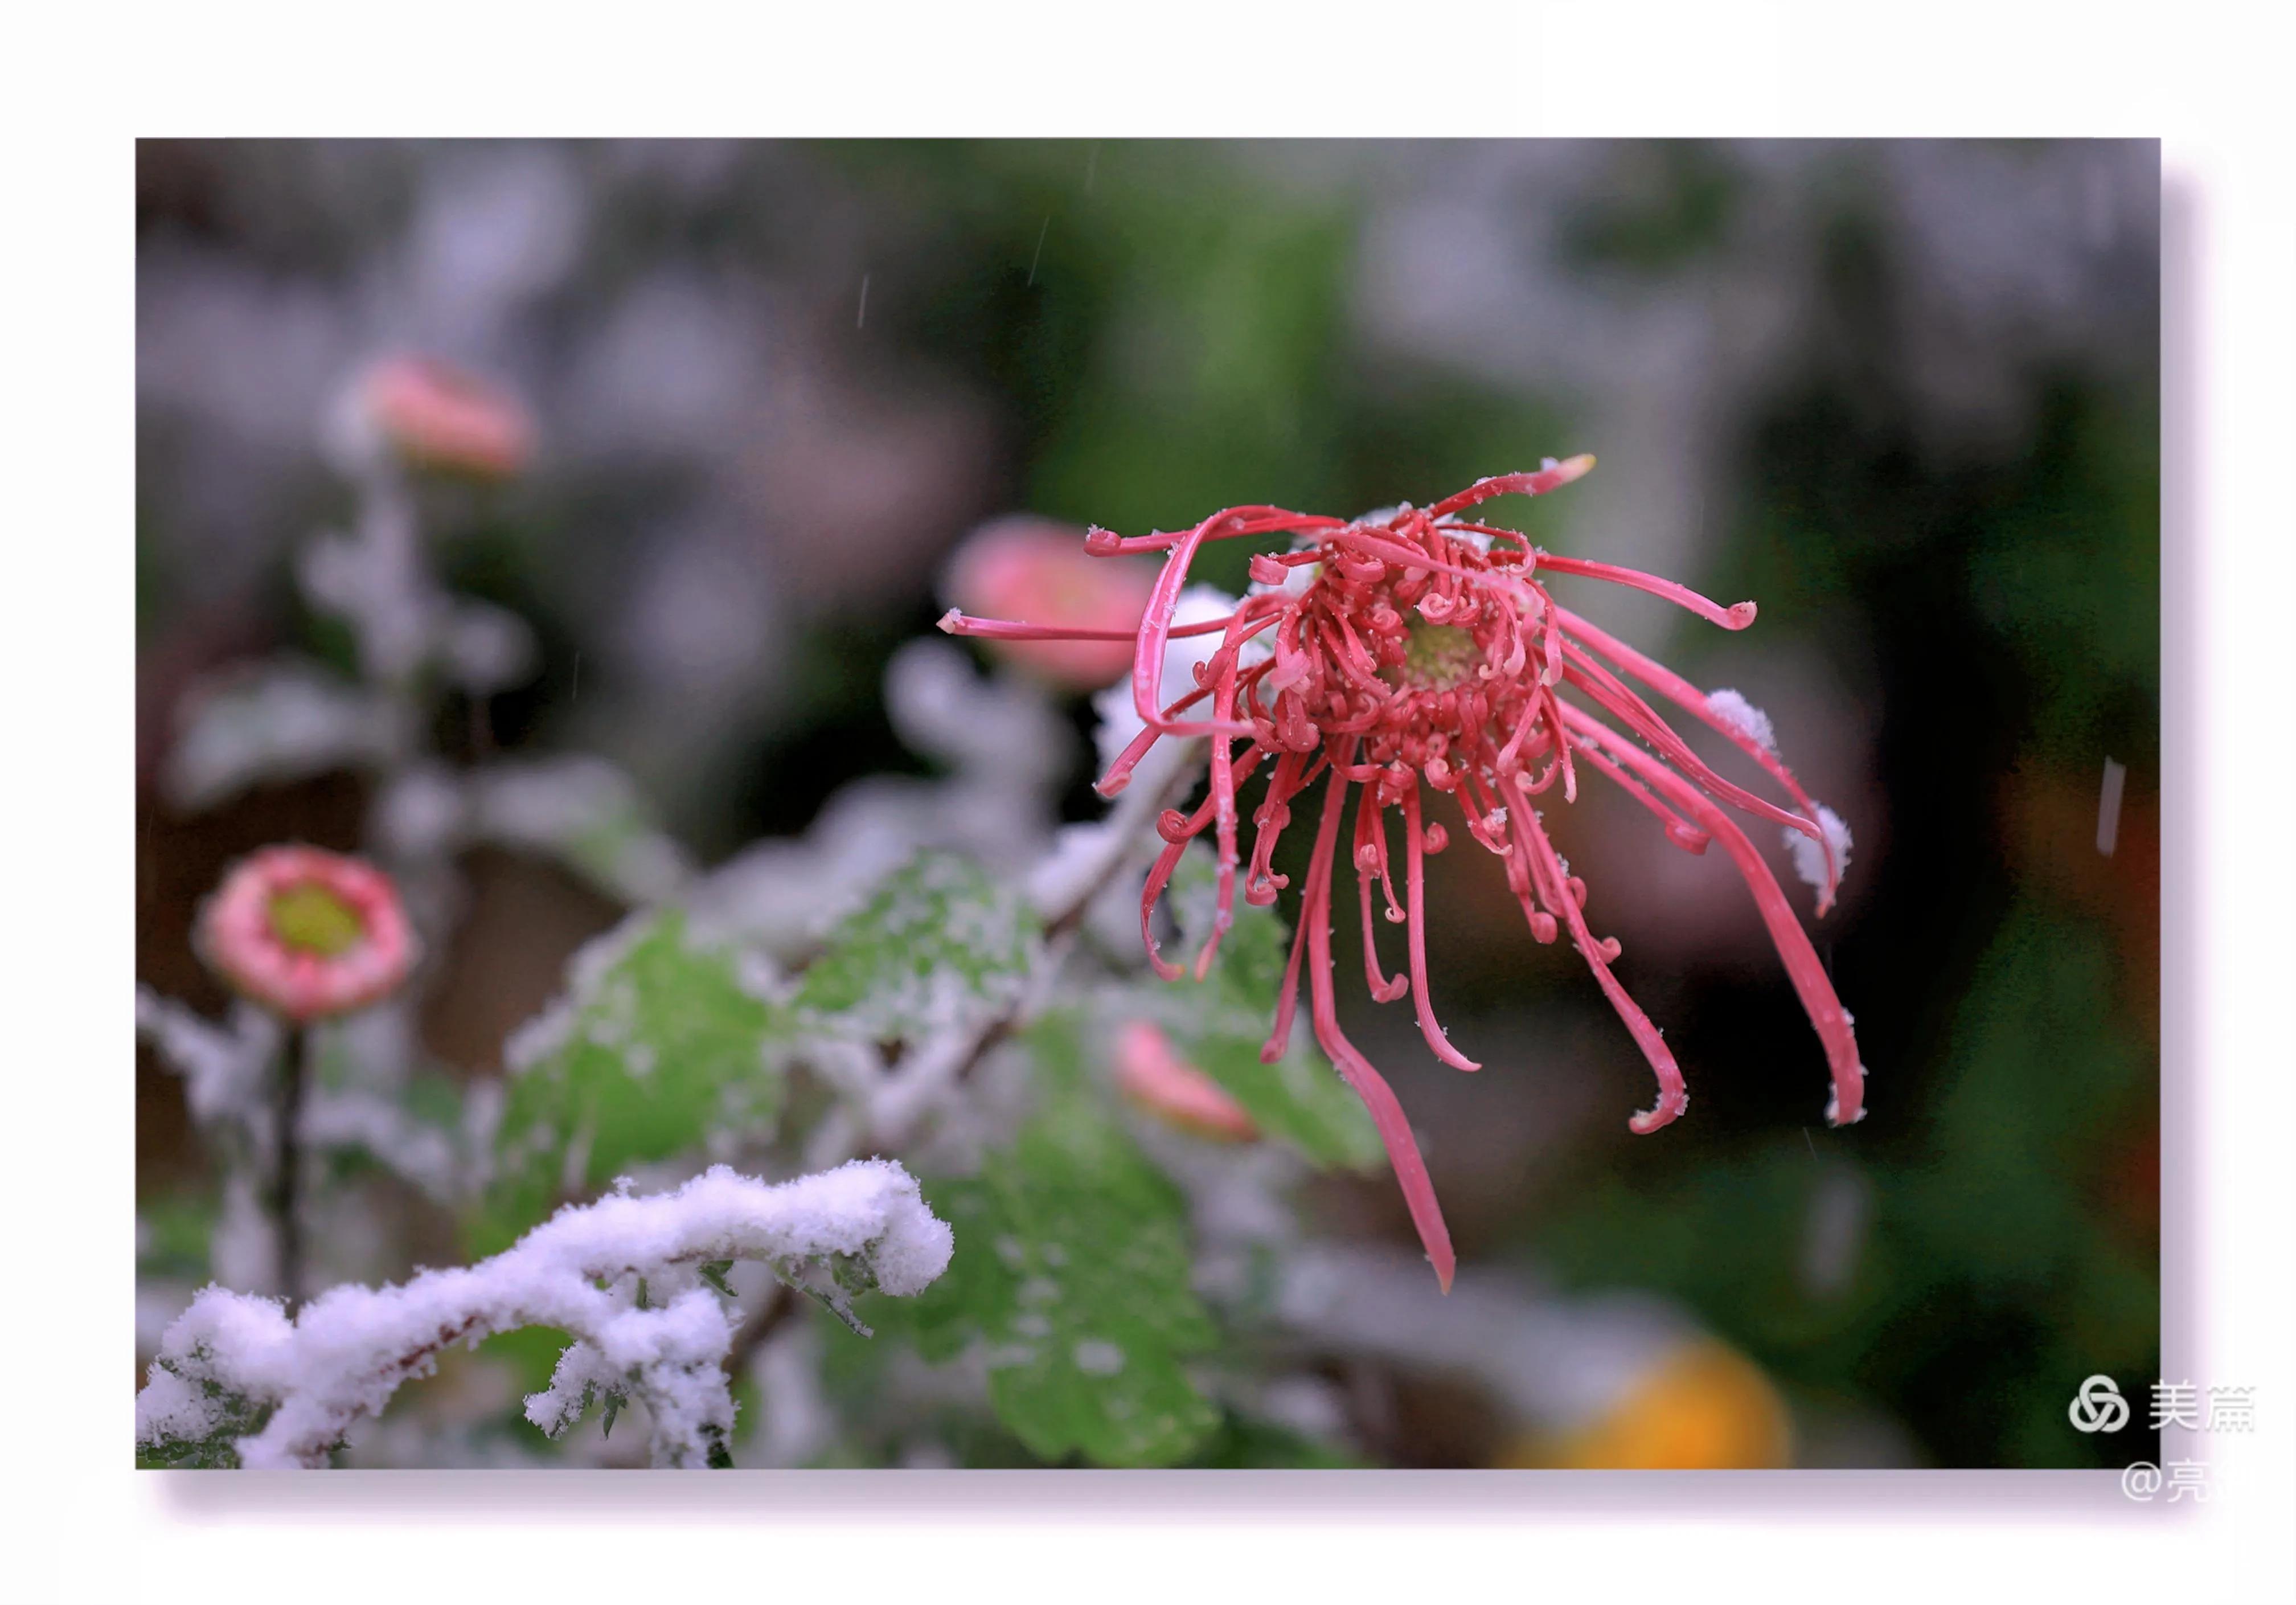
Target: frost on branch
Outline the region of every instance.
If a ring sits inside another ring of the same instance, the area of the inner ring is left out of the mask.
[[[424,1272],[401,1286],[340,1286],[312,1301],[291,1321],[279,1302],[208,1287],[168,1329],[137,1405],[137,1446],[145,1461],[175,1466],[322,1467],[357,1420],[381,1411],[402,1381],[430,1372],[443,1347],[535,1324],[575,1335],[550,1388],[527,1401],[529,1419],[554,1436],[570,1427],[594,1396],[641,1401],[652,1419],[652,1459],[658,1467],[723,1464],[734,1411],[722,1367],[734,1329],[701,1268],[730,1259],[762,1260],[785,1280],[825,1290],[832,1302],[866,1289],[905,1296],[921,1292],[946,1270],[954,1247],[950,1229],[926,1206],[913,1179],[895,1162],[868,1159],[773,1187],[718,1165],[669,1195],[617,1195],[562,1211],[504,1253],[467,1268]]]

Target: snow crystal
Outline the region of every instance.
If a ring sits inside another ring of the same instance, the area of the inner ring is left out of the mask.
[[[1097,1339],[1086,1339],[1077,1342],[1071,1352],[1071,1358],[1077,1369],[1089,1375],[1111,1377],[1123,1370],[1126,1359],[1124,1350],[1115,1344]]]
[[[1816,842],[1792,827],[1782,827],[1784,841],[1792,854],[1796,873],[1807,884],[1823,892],[1827,884],[1825,851]],[[1832,849],[1836,877],[1847,874],[1853,841],[1848,827],[1829,807],[1817,806],[1818,821]]]
[[[1778,750],[1773,723],[1767,715],[1734,689],[1722,687],[1709,694],[1706,700],[1708,711],[1770,754],[1775,755]]]

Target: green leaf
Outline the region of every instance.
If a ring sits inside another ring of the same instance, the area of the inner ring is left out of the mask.
[[[136,1216],[137,1236],[136,1268],[139,1278],[186,1280],[196,1286],[210,1279],[209,1252],[218,1217],[217,1203],[209,1194],[186,1190],[160,1195],[139,1205]]]
[[[1367,1463],[1344,1448],[1308,1436],[1288,1427],[1230,1412],[1219,1430],[1188,1463],[1192,1468],[1233,1469],[1316,1469],[1360,1468]]]
[[[1028,1039],[1045,1074],[1046,1101],[1009,1150],[991,1156],[979,1176],[933,1187],[930,1202],[955,1230],[957,1249],[949,1271],[915,1305],[913,1331],[927,1359],[948,1360],[979,1345],[989,1368],[990,1400],[1003,1423],[1039,1458],[1059,1461],[1076,1453],[1103,1465],[1167,1465],[1185,1459],[1218,1425],[1219,1414],[1187,1378],[1182,1358],[1212,1346],[1216,1329],[1192,1289],[1185,1201],[1081,1085],[1081,1047],[1074,1023],[1055,1017],[1033,1027]]]
[[[496,1146],[496,1173],[488,1198],[488,1236],[513,1235],[539,1219],[554,1196],[595,1190],[634,1165],[674,1156],[721,1130],[769,1135],[779,1112],[783,1078],[766,1059],[765,1044],[784,1028],[774,1008],[742,984],[737,953],[690,936],[683,910],[669,908],[636,916],[576,957],[568,995],[512,1040],[510,1052],[515,1069]]]
[[[1291,936],[1274,910],[1239,901],[1211,973],[1203,984],[1150,981],[1124,993],[1120,1007],[1132,1017],[1150,1018],[1168,1032],[1181,1055],[1227,1091],[1263,1130],[1322,1167],[1364,1169],[1382,1166],[1385,1153],[1367,1112],[1335,1070],[1295,1033],[1289,1051],[1273,1066],[1259,1059],[1283,979]],[[1210,852],[1196,848],[1184,857],[1174,879],[1170,904],[1181,930],[1180,952],[1193,954],[1211,924],[1216,900],[1216,869]]]
[[[999,885],[977,866],[951,853],[929,852],[914,859],[882,885],[868,904],[837,925],[821,958],[805,971],[793,1006],[802,1033],[872,1041],[913,1040],[979,1019],[984,1011],[1004,1008],[1018,998],[1037,950],[1037,924],[1018,886]]]

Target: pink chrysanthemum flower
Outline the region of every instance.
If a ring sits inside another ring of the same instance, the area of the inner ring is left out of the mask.
[[[1079,545],[1074,526],[1025,515],[997,519],[979,528],[959,546],[947,571],[947,599],[964,613],[1029,618],[1039,623],[1109,633],[1078,638],[999,640],[993,644],[1000,654],[1056,685],[1080,691],[1098,689],[1119,679],[1132,661],[1132,635],[1153,586],[1152,568],[1145,564],[1098,562]]]
[[[401,455],[420,465],[487,480],[509,479],[522,470],[533,453],[534,428],[527,410],[516,396],[464,370],[432,358],[404,354],[378,361],[359,381],[357,399],[366,421]]]
[[[1670,842],[1693,854],[1719,841],[1747,884],[1827,1054],[1833,1086],[1826,1117],[1836,1124],[1861,1119],[1864,1074],[1849,1019],[1768,866],[1720,802],[1783,826],[1823,915],[1831,905],[1850,842],[1840,819],[1810,800],[1778,758],[1767,719],[1731,691],[1709,695],[1555,602],[1546,583],[1554,577],[1602,579],[1653,593],[1733,631],[1753,622],[1753,602],[1725,608],[1671,581],[1603,563],[1544,553],[1516,532],[1461,520],[1465,510],[1504,494],[1541,495],[1579,478],[1595,465],[1587,456],[1487,480],[1433,505],[1343,520],[1258,506],[1226,508],[1187,531],[1126,539],[1095,527],[1086,538],[1091,554],[1166,553],[1163,571],[1136,629],[1086,635],[1133,639],[1132,702],[1142,728],[1097,782],[1103,796],[1120,793],[1152,747],[1165,737],[1210,738],[1210,795],[1193,811],[1167,811],[1159,822],[1166,844],[1143,890],[1143,931],[1152,963],[1168,979],[1184,973],[1156,952],[1151,915],[1189,842],[1209,829],[1218,844],[1218,916],[1193,970],[1203,977],[1231,920],[1239,872],[1247,901],[1267,905],[1287,882],[1270,865],[1295,800],[1329,772],[1288,971],[1263,1058],[1272,1063],[1287,1045],[1305,966],[1315,1037],[1372,1113],[1438,1278],[1447,1290],[1456,1261],[1431,1186],[1398,1099],[1338,1025],[1330,942],[1337,848],[1351,787],[1357,795],[1347,859],[1358,878],[1368,990],[1379,1002],[1410,995],[1425,1042],[1443,1063],[1473,1071],[1435,1020],[1426,974],[1423,858],[1446,850],[1448,829],[1427,815],[1437,794],[1474,842],[1496,858],[1538,942],[1567,934],[1657,1075],[1657,1101],[1628,1124],[1646,1134],[1677,1118],[1688,1104],[1682,1073],[1659,1032],[1611,972],[1620,944],[1591,934],[1583,913],[1587,890],[1557,852],[1537,802],[1552,793],[1573,802],[1582,772],[1603,776],[1660,819]],[[1215,610],[1184,605],[1181,588],[1207,541],[1291,535],[1291,550],[1251,558],[1252,594]],[[1765,770],[1792,802],[1782,808],[1729,782],[1702,761],[1629,681],[1636,682],[1726,737]],[[1160,679],[1173,637],[1218,636],[1194,671],[1195,685],[1168,703]],[[944,630],[996,639],[1073,639],[1083,632],[949,614]],[[1386,976],[1374,943],[1374,885],[1388,921],[1406,926],[1407,973]],[[1237,788],[1262,769],[1267,779],[1249,860],[1239,852]],[[1403,817],[1400,907],[1387,829],[1390,810]],[[1216,613],[1176,625],[1175,611]]]
[[[234,866],[201,910],[194,941],[202,957],[233,988],[297,1024],[355,1011],[383,999],[403,982],[415,959],[416,943],[394,884],[384,873],[360,860],[306,846],[291,845],[262,849]]]
[[[1175,1127],[1217,1141],[1249,1142],[1261,1135],[1256,1123],[1236,1099],[1209,1075],[1180,1057],[1165,1033],[1152,1022],[1135,1019],[1119,1029],[1116,1052],[1119,1089],[1136,1104]]]

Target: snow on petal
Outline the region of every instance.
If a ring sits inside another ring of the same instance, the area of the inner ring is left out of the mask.
[[[1822,892],[1828,886],[1826,851],[1809,837],[1788,827],[1781,832],[1792,858],[1796,873],[1803,882]],[[1846,873],[1853,844],[1850,831],[1843,820],[1829,808],[1820,804],[1817,810],[1818,820],[1831,849],[1835,882]]]
[[[1776,755],[1778,748],[1773,724],[1767,713],[1753,704],[1734,688],[1719,688],[1709,694],[1706,700],[1709,711],[1768,753]]]

